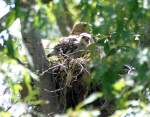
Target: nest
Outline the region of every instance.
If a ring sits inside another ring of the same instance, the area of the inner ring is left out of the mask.
[[[52,52],[48,54],[49,60],[51,63],[50,67],[52,74],[52,78],[55,79],[56,89],[58,95],[60,95],[60,99],[63,95],[64,99],[64,101],[60,100],[60,103],[64,102],[65,99],[66,103],[66,104],[64,108],[69,107],[74,107],[80,102],[84,100],[88,93],[90,77],[90,71],[88,68],[88,67],[90,52],[88,49],[88,47],[94,43],[93,37],[89,34],[87,33],[82,33],[79,35],[71,35],[67,37],[63,37],[59,43],[54,47]],[[98,50],[100,49],[98,48],[96,48],[96,52],[97,52],[100,54]]]
[[[67,58],[61,57],[63,58],[60,58],[55,61],[53,61],[51,66],[52,78],[55,79],[56,85],[56,90],[58,95],[60,96],[64,96],[66,99],[65,98],[66,103],[65,107],[74,107],[85,98],[88,92],[88,85],[87,81],[89,81],[89,77],[90,75],[89,71],[87,67],[88,62],[87,58],[83,57],[79,58]],[[64,103],[64,100],[63,101]]]

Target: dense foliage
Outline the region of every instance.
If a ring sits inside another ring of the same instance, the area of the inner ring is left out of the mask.
[[[2,85],[7,87],[0,95],[7,96],[9,93],[9,98],[7,104],[1,104],[0,112],[0,116],[5,117],[12,116],[14,106],[20,104],[27,108],[22,114],[23,117],[28,114],[34,108],[35,107],[30,108],[26,105],[34,105],[41,104],[44,100],[38,100],[36,97],[39,92],[37,87],[32,87],[31,85],[32,79],[39,81],[38,71],[34,70],[35,63],[31,60],[32,52],[29,52],[24,46],[25,41],[23,41],[21,35],[31,29],[40,31],[39,35],[42,39],[44,43],[48,39],[51,47],[59,38],[59,37],[68,35],[74,23],[78,21],[86,22],[90,23],[92,35],[96,38],[96,43],[90,46],[91,54],[89,67],[96,66],[91,75],[90,80],[91,86],[95,88],[97,92],[92,92],[91,96],[87,98],[74,109],[67,109],[66,115],[75,117],[85,115],[90,117],[93,116],[101,116],[102,110],[96,106],[99,100],[106,99],[109,103],[107,110],[107,116],[118,117],[123,116],[123,117],[132,115],[137,116],[150,116],[149,103],[150,99],[149,98],[150,88],[149,84],[150,80],[149,78],[150,72],[150,52],[149,48],[150,42],[150,4],[148,0],[37,0],[33,1],[25,0],[5,0],[6,3],[9,8],[9,12],[0,19],[0,76],[2,79]],[[97,54],[94,50],[95,46],[103,47],[106,55],[102,60],[99,60]],[[20,90],[22,90],[25,84],[29,92],[27,97],[21,98]],[[122,69],[125,64],[129,65],[131,69],[131,73],[123,73]],[[45,46],[45,53],[49,52]],[[15,117],[20,116],[16,114]]]

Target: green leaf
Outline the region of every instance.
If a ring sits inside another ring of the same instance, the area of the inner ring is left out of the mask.
[[[118,81],[114,84],[113,83],[113,88],[117,91],[121,91],[126,85],[125,80],[123,79],[121,79]]]
[[[6,45],[7,52],[5,53],[10,57],[15,58],[16,56],[16,52],[18,51],[15,50],[15,46],[13,40],[11,39],[9,39],[5,41],[4,44],[5,45]]]
[[[0,117],[11,117],[11,114],[8,112],[0,112]]]
[[[103,94],[101,93],[94,93],[92,94],[86,99],[77,106],[77,109],[79,109],[86,105],[90,104],[95,101],[99,98],[103,96]]]
[[[6,28],[10,27],[12,24],[16,19],[16,14],[15,10],[11,10],[8,14],[8,16],[6,18]]]

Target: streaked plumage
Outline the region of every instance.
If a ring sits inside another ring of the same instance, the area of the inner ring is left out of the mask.
[[[67,56],[75,58],[81,57],[85,53],[82,51],[86,51],[87,47],[92,43],[94,43],[94,42],[93,38],[91,34],[89,34],[87,29],[88,25],[87,23],[78,23],[73,26],[73,30],[71,31],[71,35],[67,36],[69,37],[64,37],[60,39],[59,43],[55,46],[52,52],[48,54],[48,57],[55,55],[56,56],[64,56],[68,57]]]

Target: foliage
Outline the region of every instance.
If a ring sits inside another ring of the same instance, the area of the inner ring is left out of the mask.
[[[96,110],[100,111],[99,108],[94,106],[91,101],[95,102],[97,100],[104,98],[109,102],[113,102],[113,112],[110,112],[110,116],[115,117],[131,115],[135,113],[134,115],[149,116],[149,86],[150,78],[149,80],[150,72],[150,54],[149,45],[150,41],[149,37],[150,29],[150,12],[149,3],[145,4],[147,0],[81,0],[78,1],[74,0],[68,0],[67,3],[68,10],[62,14],[60,12],[65,9],[64,1],[58,0],[54,1],[42,2],[42,0],[33,1],[21,0],[14,0],[14,2],[7,0],[7,4],[11,4],[10,11],[7,15],[0,19],[2,22],[0,25],[0,31],[6,30],[9,36],[8,39],[0,37],[0,40],[3,40],[4,44],[0,45],[0,77],[1,74],[11,93],[11,102],[14,104],[18,102],[22,102],[26,104],[36,104],[41,102],[35,98],[37,91],[35,91],[30,87],[31,78],[35,77],[32,71],[32,64],[29,62],[28,55],[21,55],[22,51],[19,48],[20,42],[16,41],[18,37],[14,38],[14,36],[9,33],[9,28],[16,19],[19,18],[24,31],[30,29],[31,26],[40,31],[43,38],[45,38],[53,40],[57,38],[61,35],[67,35],[71,28],[66,28],[72,25],[70,22],[68,25],[64,19],[58,19],[63,22],[58,22],[57,15],[62,15],[58,18],[67,17],[67,14],[71,15],[71,19],[73,22],[80,21],[88,22],[91,26],[93,35],[96,39],[96,44],[90,47],[91,51],[91,55],[96,55],[95,51],[93,51],[94,46],[103,47],[106,55],[101,61],[96,57],[91,56],[90,61],[91,61],[89,66],[96,66],[91,75],[91,84],[98,88],[99,93],[94,95],[96,98],[89,101],[85,100],[77,106],[74,112],[70,109],[66,114],[66,116],[80,116],[84,113],[88,113],[88,117],[95,116],[100,116],[92,114]],[[18,97],[19,93],[22,88],[21,82],[23,81],[26,84],[30,93],[29,97],[23,100]],[[133,66],[135,70],[128,74],[123,74],[122,69],[125,64]],[[0,114],[2,116],[9,116],[10,112],[9,109],[2,107]],[[66,32],[62,32],[60,28],[62,26]],[[23,64],[28,62],[27,66]]]

